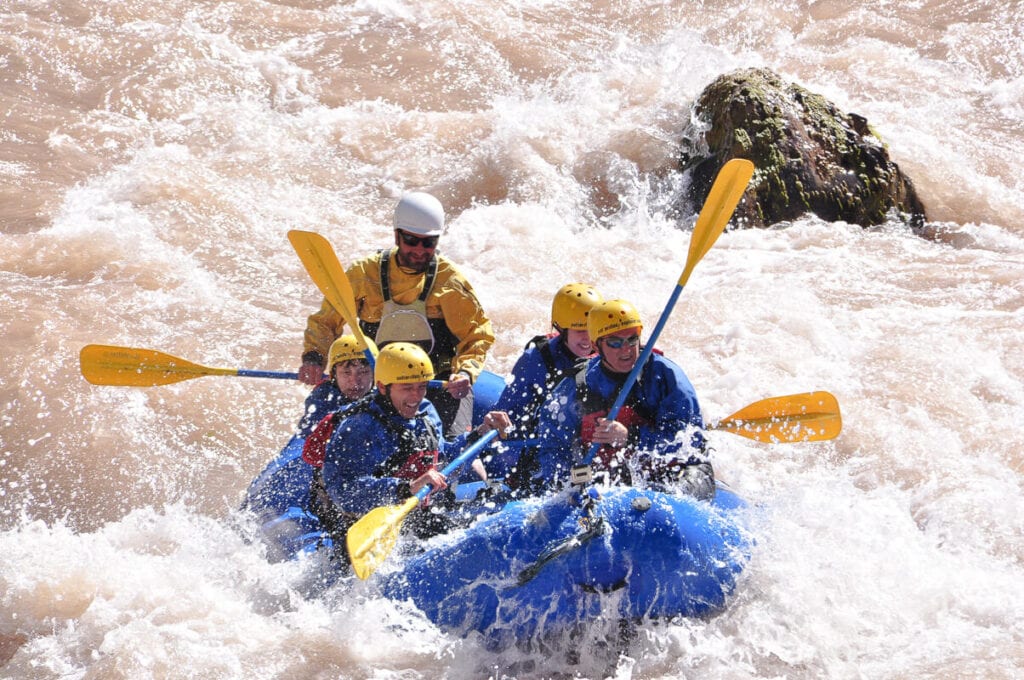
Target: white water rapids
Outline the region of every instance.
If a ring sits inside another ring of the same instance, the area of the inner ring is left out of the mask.
[[[754,0],[595,2],[565,0],[185,2],[4,0],[0,5],[0,475],[0,678],[365,678],[610,676],[622,678],[1013,678],[1024,670],[1024,185],[1024,11],[1019,3]],[[868,119],[928,206],[935,239],[918,238],[896,223],[870,230],[808,218],[775,230],[727,232],[698,265],[657,345],[686,370],[711,421],[764,397],[821,389],[837,395],[845,421],[841,437],[829,443],[763,445],[724,433],[713,434],[716,473],[757,506],[757,549],[726,612],[710,620],[650,624],[619,657],[585,656],[575,663],[521,650],[492,658],[475,643],[439,632],[411,607],[375,596],[372,583],[316,601],[300,598],[291,565],[270,565],[238,530],[237,504],[248,483],[284,444],[300,414],[305,388],[285,381],[209,377],[148,389],[92,386],[79,373],[78,350],[89,342],[155,348],[207,366],[295,371],[306,317],[321,300],[285,237],[293,227],[323,233],[345,263],[389,243],[391,208],[402,189],[431,189],[447,207],[450,225],[440,247],[470,278],[498,333],[488,368],[505,373],[527,339],[545,330],[551,295],[564,283],[581,279],[634,302],[653,327],[684,265],[690,233],[668,218],[685,182],[673,157],[696,97],[719,73],[762,65]]]

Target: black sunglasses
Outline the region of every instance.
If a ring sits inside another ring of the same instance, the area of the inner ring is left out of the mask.
[[[427,249],[435,249],[439,241],[439,236],[431,236],[421,237],[399,230],[398,232],[404,244],[412,247],[421,246]]]

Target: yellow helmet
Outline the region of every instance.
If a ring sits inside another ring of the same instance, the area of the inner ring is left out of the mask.
[[[587,327],[589,337],[592,343],[596,343],[598,338],[623,330],[635,328],[642,332],[643,325],[638,311],[630,302],[620,299],[614,299],[605,301],[598,305],[589,313]]]
[[[562,287],[553,298],[551,314],[551,321],[553,325],[562,330],[587,330],[588,313],[603,301],[601,294],[592,286],[582,283],[570,283]]]
[[[405,342],[395,342],[386,345],[378,354],[375,366],[374,378],[375,382],[387,385],[399,383],[416,383],[432,380],[434,376],[434,368],[428,355],[420,346]]]
[[[352,360],[366,359],[366,356],[353,334],[349,334],[341,336],[334,341],[329,349],[328,370],[333,369],[337,363]],[[375,358],[378,353],[378,349],[373,340],[369,338],[365,338],[367,347]]]

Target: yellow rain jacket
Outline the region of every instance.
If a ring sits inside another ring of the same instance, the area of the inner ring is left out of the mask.
[[[436,255],[436,272],[429,295],[425,298],[425,314],[434,336],[433,349],[429,352],[438,378],[447,379],[450,373],[465,372],[474,382],[482,369],[486,356],[495,339],[491,323],[481,306],[469,282],[453,263],[442,255]],[[345,271],[352,287],[361,328],[366,335],[373,338],[381,321],[385,306],[381,278],[381,260],[386,256],[388,260],[387,278],[392,302],[401,305],[415,306],[422,293],[429,274],[410,272],[399,267],[395,255],[397,247],[357,260]],[[344,333],[345,320],[325,298],[319,310],[308,317],[304,340],[304,356],[313,351],[325,358],[333,341]]]

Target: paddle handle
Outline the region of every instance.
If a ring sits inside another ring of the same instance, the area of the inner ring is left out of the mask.
[[[499,436],[499,431],[495,429],[490,431],[474,443],[466,448],[457,458],[452,461],[441,470],[441,474],[447,478],[454,471],[474,458],[488,445]],[[431,485],[427,484],[414,495],[421,501],[433,490]]]
[[[653,351],[655,343],[666,323],[683,289],[682,285],[677,284],[672,293],[669,300],[627,378],[620,390],[616,399],[606,418],[608,420],[615,420],[645,364]],[[581,465],[586,467],[590,464],[601,447],[600,443],[593,443]]]

